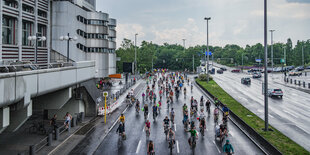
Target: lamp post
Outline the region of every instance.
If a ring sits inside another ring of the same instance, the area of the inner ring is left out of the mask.
[[[304,68],[304,46],[302,42],[302,65]]]
[[[271,59],[272,71],[273,73],[273,68],[274,64],[273,61],[273,32],[276,30],[269,30],[271,33]]]
[[[38,55],[37,57],[38,44],[38,41],[45,41],[46,39],[46,37],[44,36],[39,36],[37,32],[35,36],[29,36],[28,39],[30,41],[35,41],[35,63],[37,63],[38,58],[37,60]]]
[[[206,17],[203,19],[207,21],[207,84],[209,81],[209,46],[208,43],[209,45],[208,34],[208,21],[211,20],[211,17]]]
[[[136,48],[137,36],[138,34],[136,32],[135,37],[135,75],[136,77],[137,67],[137,63],[136,59],[137,55],[136,52]]]
[[[67,41],[67,62],[69,62],[69,42],[72,41],[76,41],[78,38],[75,36],[71,37],[73,36],[70,36],[69,32],[67,35],[68,36],[61,36],[59,39],[62,41]]]
[[[183,40],[183,44],[184,50],[185,52],[185,43],[186,39],[181,39]]]
[[[267,60],[268,56],[267,41],[267,0],[264,0],[264,49],[265,57],[264,62],[265,66],[264,75],[264,96],[265,112],[265,129],[264,129],[267,133],[268,129],[268,97],[267,93],[268,87],[268,74],[267,69],[268,65]]]

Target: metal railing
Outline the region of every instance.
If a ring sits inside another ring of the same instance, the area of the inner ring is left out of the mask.
[[[62,62],[58,62],[60,63],[55,63],[37,64],[30,63],[11,65],[1,65],[0,68],[0,73],[4,73],[17,72],[24,71],[39,70],[44,69],[57,68],[73,66],[75,65],[72,63]]]

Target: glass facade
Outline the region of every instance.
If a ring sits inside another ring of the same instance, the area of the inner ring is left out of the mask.
[[[33,23],[28,21],[23,21],[22,30],[22,45],[25,46],[30,46],[31,44],[31,43],[28,39],[28,37],[34,35],[32,34],[33,32]]]
[[[46,38],[47,34],[47,29],[46,25],[38,24],[38,36],[45,36]],[[46,41],[38,41],[38,47],[46,47]]]

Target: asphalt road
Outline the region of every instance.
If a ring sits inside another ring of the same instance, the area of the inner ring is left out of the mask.
[[[275,78],[280,78],[282,75],[269,75],[269,88],[281,88],[284,93],[283,99],[277,98],[268,98],[269,106],[269,123],[277,129],[309,151],[310,151],[310,145],[309,141],[310,133],[310,94],[298,90],[290,87],[285,86],[275,82]],[[250,77],[252,76],[245,73],[231,73],[229,70],[224,72],[224,74],[216,74],[213,76],[215,81],[228,93],[235,99],[247,108],[264,120],[264,97],[262,93],[262,84],[264,77],[259,79],[255,79],[251,78],[251,85],[245,85],[241,84],[241,77]]]
[[[187,89],[187,95],[185,100],[182,91],[178,101],[174,100],[173,107],[176,113],[175,124],[173,126],[176,136],[176,145],[173,150],[173,154],[222,154],[222,145],[214,139],[214,125],[212,112],[214,108],[213,104],[211,107],[211,113],[209,117],[207,117],[207,129],[204,138],[200,133],[197,143],[197,147],[193,150],[188,146],[187,140],[190,135],[186,132],[184,130],[182,122],[183,116],[182,111],[182,107],[185,101],[189,108],[190,97],[193,96],[198,100],[202,94],[198,89],[194,87],[193,92],[190,92],[190,87],[186,85]],[[118,141],[119,137],[116,133],[116,129],[118,125],[115,126],[102,142],[94,154],[98,155],[107,154],[147,154],[147,149],[146,136],[144,130],[144,119],[142,110],[138,115],[136,112],[134,106],[125,111],[126,123],[125,123],[127,139],[120,145],[118,145]],[[163,118],[168,115],[170,111],[167,107],[165,96],[164,96],[161,112],[154,123],[151,110],[150,111],[149,119],[151,123],[151,130],[150,139],[154,141],[156,154],[169,154],[168,144],[165,137],[163,126]],[[263,154],[260,149],[257,148],[233,123],[229,122],[228,124],[229,134],[228,138],[235,149],[235,154]],[[151,104],[146,102],[149,106],[150,110],[151,109]],[[196,121],[196,129],[198,126],[198,121]],[[157,85],[156,87],[156,92],[158,96]],[[139,99],[141,102],[141,93]]]

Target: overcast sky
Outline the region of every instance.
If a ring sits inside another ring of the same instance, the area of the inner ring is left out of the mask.
[[[134,34],[138,32],[138,45],[142,40],[151,41],[158,44],[169,43],[173,44],[175,43],[183,45],[182,38],[186,39],[186,47],[191,46],[206,44],[206,31],[207,25],[203,17],[211,17],[209,24],[209,44],[214,45],[223,46],[227,44],[237,44],[242,46],[255,44],[259,42],[263,44],[263,0],[97,0],[97,10],[109,13],[110,17],[117,19],[117,46],[119,47],[123,38],[134,40]],[[268,0],[268,29],[274,29],[274,42],[285,42],[290,37],[295,45],[297,40],[305,40],[310,39],[310,0]],[[268,43],[270,43],[270,31],[268,34]]]

